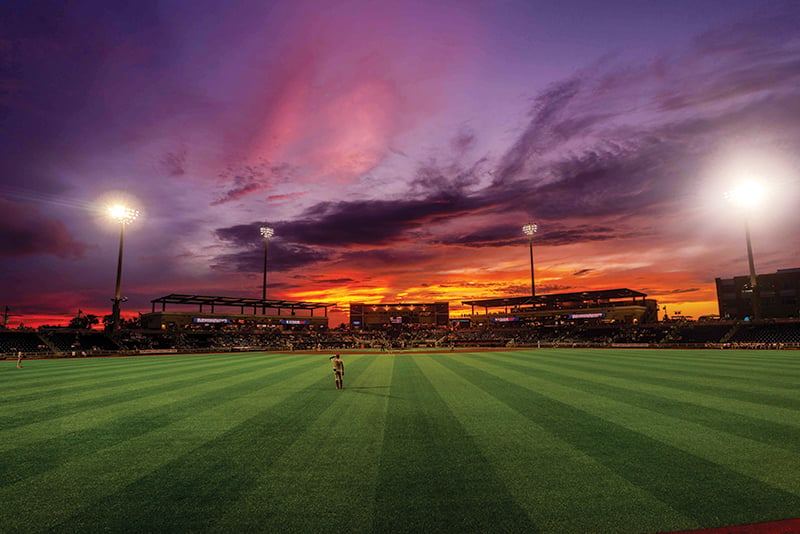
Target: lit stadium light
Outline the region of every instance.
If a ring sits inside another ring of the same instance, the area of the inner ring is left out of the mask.
[[[109,207],[108,212],[111,218],[124,225],[129,224],[136,220],[139,214],[139,211],[122,205],[117,204]]]
[[[264,226],[260,227],[260,232],[261,236],[267,239],[271,238],[274,234],[274,229],[271,227],[267,226]]]
[[[139,215],[139,211],[120,204],[116,204],[108,208],[108,213],[111,218],[120,223],[120,237],[116,277],[115,294],[113,300],[112,311],[111,328],[117,330],[120,325],[120,303],[128,299],[121,297],[121,281],[124,241],[124,230],[126,225],[135,221]]]
[[[533,261],[533,238],[534,234],[538,231],[538,225],[532,222],[530,222],[522,226],[522,230],[525,235],[529,236],[530,265],[531,273],[531,296],[535,296],[534,262]]]
[[[260,234],[264,239],[264,261],[263,272],[262,295],[262,300],[266,300],[267,274],[268,241],[274,234],[274,228],[265,225],[260,227]],[[262,307],[262,314],[265,313],[266,306]]]
[[[760,204],[764,196],[764,189],[760,184],[750,181],[744,181],[732,190],[724,193],[724,197],[736,206],[743,209],[743,215],[749,270],[752,310],[752,319],[756,320],[760,319],[760,291],[757,282],[757,278],[754,261],[751,237],[749,226],[748,213],[754,208]]]
[[[739,184],[732,190],[724,193],[724,197],[736,206],[747,209],[751,209],[759,205],[762,201],[764,197],[764,189],[762,185],[756,182],[750,181],[744,181]]]

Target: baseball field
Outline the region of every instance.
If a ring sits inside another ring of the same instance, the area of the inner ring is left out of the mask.
[[[37,360],[0,362],[0,532],[608,532],[651,533],[800,519],[800,351],[544,349],[534,350],[467,352],[343,353],[345,390],[335,390],[328,353],[248,353]]]

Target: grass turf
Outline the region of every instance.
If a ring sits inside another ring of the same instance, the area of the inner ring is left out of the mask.
[[[240,354],[26,361],[20,371],[11,360],[0,365],[0,526],[2,532],[331,531],[362,532],[654,532],[735,525],[800,517],[800,353],[791,351],[545,350],[465,353],[345,354],[345,391],[335,391],[327,354]]]

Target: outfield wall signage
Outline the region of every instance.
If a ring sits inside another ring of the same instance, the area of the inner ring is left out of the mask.
[[[308,325],[310,324],[310,320],[298,319],[281,319],[281,321],[280,321],[282,325]]]
[[[598,312],[596,313],[585,313],[569,314],[568,317],[570,319],[587,319],[606,318],[606,312]]]
[[[193,323],[200,324],[227,324],[231,322],[231,320],[227,318],[215,318],[193,317]]]
[[[515,322],[520,321],[520,318],[516,317],[492,317],[491,319],[490,317],[490,322]]]

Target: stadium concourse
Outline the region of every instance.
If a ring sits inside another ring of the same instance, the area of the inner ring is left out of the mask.
[[[373,330],[325,329],[306,326],[259,328],[248,325],[192,325],[161,330],[135,328],[109,333],[86,329],[53,328],[0,330],[0,357],[16,358],[20,352],[28,358],[146,354],[176,352],[295,351],[373,349],[378,350],[399,350],[414,349],[451,350],[473,348],[524,347],[713,348],[800,349],[800,320],[772,320],[761,322],[731,321],[692,322],[683,320],[644,324],[516,325],[512,323],[488,323],[475,328],[454,326],[431,328],[415,325],[393,325]]]

